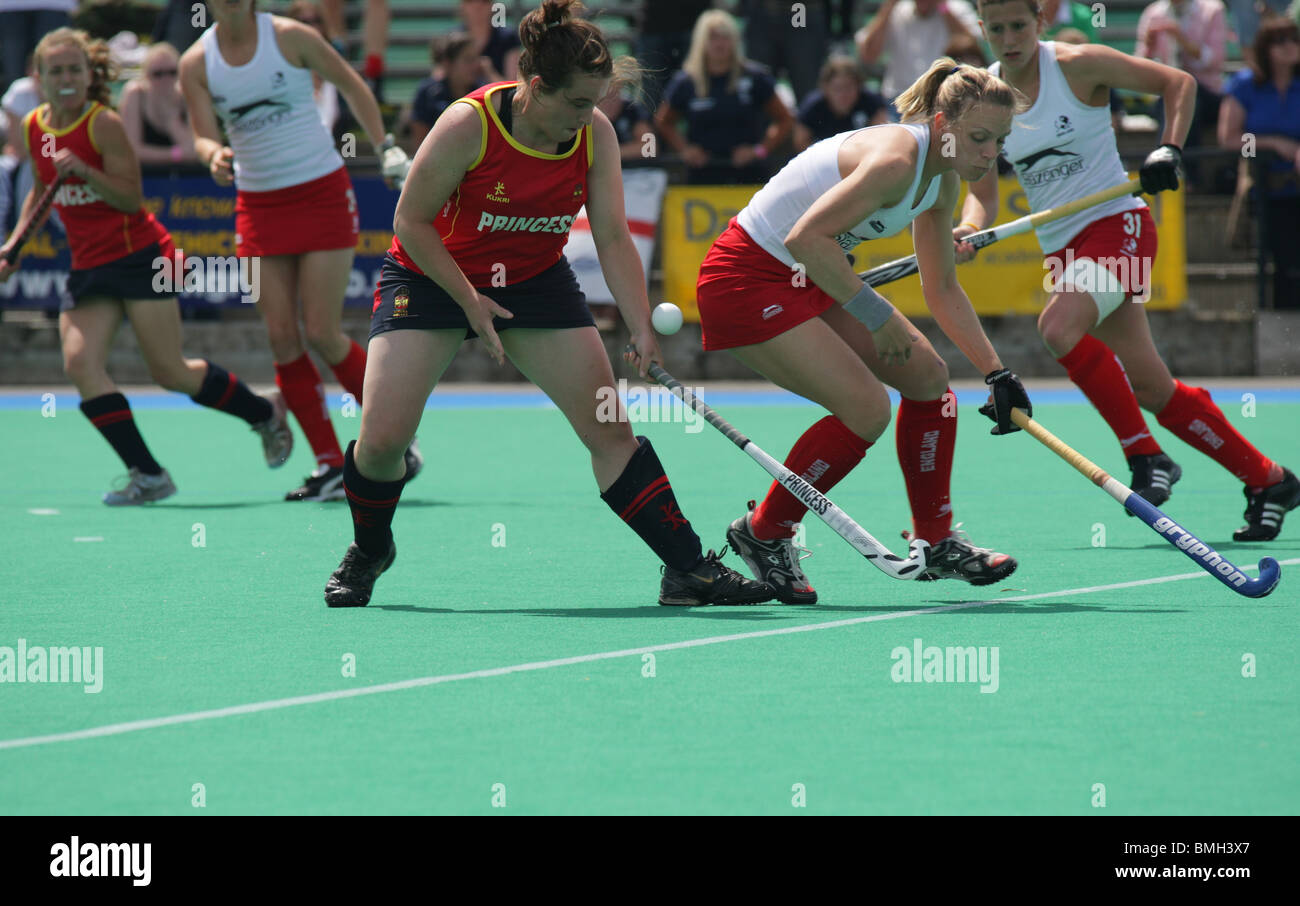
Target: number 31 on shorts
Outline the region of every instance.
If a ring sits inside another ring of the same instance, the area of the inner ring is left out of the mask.
[[[1128,235],[1140,238],[1141,222],[1140,212],[1135,211],[1124,212],[1124,232]]]

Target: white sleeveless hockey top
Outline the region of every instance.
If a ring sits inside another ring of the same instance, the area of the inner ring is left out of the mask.
[[[1039,95],[1030,110],[1014,117],[1012,132],[1005,143],[1003,153],[1011,161],[1033,212],[1043,211],[1126,181],[1129,177],[1123,167],[1117,148],[1109,107],[1088,107],[1076,98],[1058,64],[1054,42],[1039,42]],[[1037,229],[1037,237],[1044,254],[1060,250],[1087,225],[1106,216],[1147,206],[1143,201],[1130,195],[1093,207]],[[1000,65],[994,62],[988,71],[1000,76]]]
[[[933,177],[919,204],[913,206],[912,202],[918,189],[929,143],[929,126],[913,124],[883,124],[841,133],[818,142],[796,156],[756,193],[745,208],[737,216],[737,222],[759,246],[792,268],[796,262],[783,243],[795,224],[815,201],[841,181],[837,156],[841,143],[860,132],[901,128],[909,130],[919,145],[915,175],[901,202],[894,206],[881,208],[871,213],[866,220],[835,238],[846,252],[863,241],[895,235],[910,224],[916,216],[935,204],[941,184],[941,176]]]
[[[271,14],[256,13],[257,45],[253,60],[241,66],[230,66],[222,57],[218,46],[215,23],[202,34],[206,74],[214,107],[226,131],[234,156],[235,183],[240,190],[268,191],[309,182],[343,167],[343,161],[319,116],[314,100],[311,70],[290,65],[278,48]]]

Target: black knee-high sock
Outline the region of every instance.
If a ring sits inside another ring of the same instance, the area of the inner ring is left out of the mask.
[[[239,378],[213,362],[207,361],[207,370],[200,391],[191,397],[198,404],[226,412],[242,419],[252,426],[268,420],[273,414],[271,402],[257,395]]]
[[[698,536],[681,512],[662,466],[648,438],[638,436],[639,447],[615,483],[600,496],[614,512],[630,526],[667,566],[687,572],[700,562],[702,546]]]
[[[80,409],[113,448],[128,468],[137,468],[145,475],[159,475],[163,469],[152,456],[137,428],[127,399],[120,393],[114,392],[80,402]]]
[[[356,441],[352,441],[346,449],[344,459],[344,487],[354,523],[354,540],[361,549],[374,557],[386,553],[392,541],[391,525],[404,483],[402,479],[391,481],[376,481],[364,477],[356,466],[353,453]]]

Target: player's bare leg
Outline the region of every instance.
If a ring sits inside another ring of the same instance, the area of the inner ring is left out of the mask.
[[[73,381],[82,397],[81,410],[123,461],[128,471],[126,481],[103,495],[103,503],[113,506],[134,505],[163,499],[175,493],[176,488],[170,476],[152,456],[136,426],[128,401],[117,389],[107,370],[107,361],[110,345],[123,316],[123,305],[115,300],[83,300],[75,308],[60,313],[60,330],[65,374]]]
[[[1129,303],[1122,305],[1098,327],[1096,334],[1113,347],[1123,362],[1140,405],[1155,414],[1162,425],[1233,473],[1244,485],[1246,524],[1234,532],[1234,541],[1272,540],[1279,534],[1285,514],[1300,505],[1300,480],[1289,470],[1260,453],[1230,422],[1205,389],[1189,386],[1173,378],[1152,342],[1145,309],[1139,304]]]
[[[615,386],[612,366],[595,327],[547,330],[514,328],[499,334],[505,353],[560,409],[590,453],[592,467],[602,498],[665,563],[659,602],[666,605],[747,604],[770,600],[773,594],[767,585],[750,581],[721,563],[716,553],[703,554],[700,540],[679,508],[671,486],[649,440],[635,438],[618,405],[614,418],[601,401]]]
[[[242,418],[260,437],[265,461],[272,469],[283,465],[292,453],[293,437],[287,418],[287,408],[278,390],[264,397],[254,394],[244,382],[217,364],[204,359],[187,358],[182,355],[182,331],[179,308],[174,299],[127,300],[125,308],[151,376],[160,387],[190,396],[196,403]]]
[[[307,352],[300,322],[301,315],[298,300],[302,270],[299,256],[281,255],[260,257],[260,290],[256,303],[265,325],[275,367],[277,385],[288,408],[294,415],[307,438],[315,456],[317,467],[304,481],[303,485],[288,492],[285,499],[297,501],[318,501],[342,499],[343,453],[325,405],[324,386],[319,372]]]
[[[354,263],[354,250],[349,248],[305,253],[300,259],[299,280],[303,329],[307,346],[328,364],[339,383],[363,408],[366,349],[342,330],[342,318],[345,296]],[[416,476],[423,465],[423,460],[413,438],[405,452],[407,482]]]
[[[832,413],[805,431],[785,458],[785,465],[826,493],[859,462],[867,449],[886,430],[891,414],[888,395],[883,385],[828,321],[814,318],[764,342],[730,350],[736,358],[781,387],[822,405]],[[805,551],[793,543],[797,525],[805,511],[803,504],[775,481],[761,502],[749,501],[748,511],[731,523],[726,536],[756,577],[770,584],[781,602],[792,604],[816,604],[818,596],[799,563]]]
[[[428,396],[462,344],[464,330],[392,330],[376,336],[370,343],[364,391],[368,398],[381,402],[363,408],[360,436],[346,451],[343,483],[353,518],[354,540],[325,587],[325,602],[332,607],[366,606],[371,597],[375,581],[393,562],[397,553],[390,526],[404,485],[405,452],[419,425]]]
[[[920,537],[931,543],[930,564],[922,580],[952,578],[978,585],[992,584],[1012,574],[1019,564],[1009,555],[974,545],[954,521],[950,499],[951,472],[955,449],[957,417],[956,399],[949,387],[949,372],[946,363],[916,326],[907,321],[917,339],[908,360],[900,364],[882,363],[869,329],[838,305],[822,315],[881,382],[896,389],[902,397],[895,425],[896,452],[905,480],[913,516],[912,530],[903,532],[904,538]]]

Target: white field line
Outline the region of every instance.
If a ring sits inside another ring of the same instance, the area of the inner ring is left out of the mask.
[[[838,628],[869,623],[1012,602],[1036,600],[1209,577],[1207,572],[1200,571],[1126,582],[917,609],[789,627],[725,635],[527,663],[455,674],[424,677],[389,683],[312,694],[99,726],[74,731],[0,741],[0,750],[21,748],[116,735],[176,725],[237,716],[474,679],[480,679],[659,652],[685,649],[745,640]],[[1300,558],[1278,561],[1283,565],[1300,564]]]

